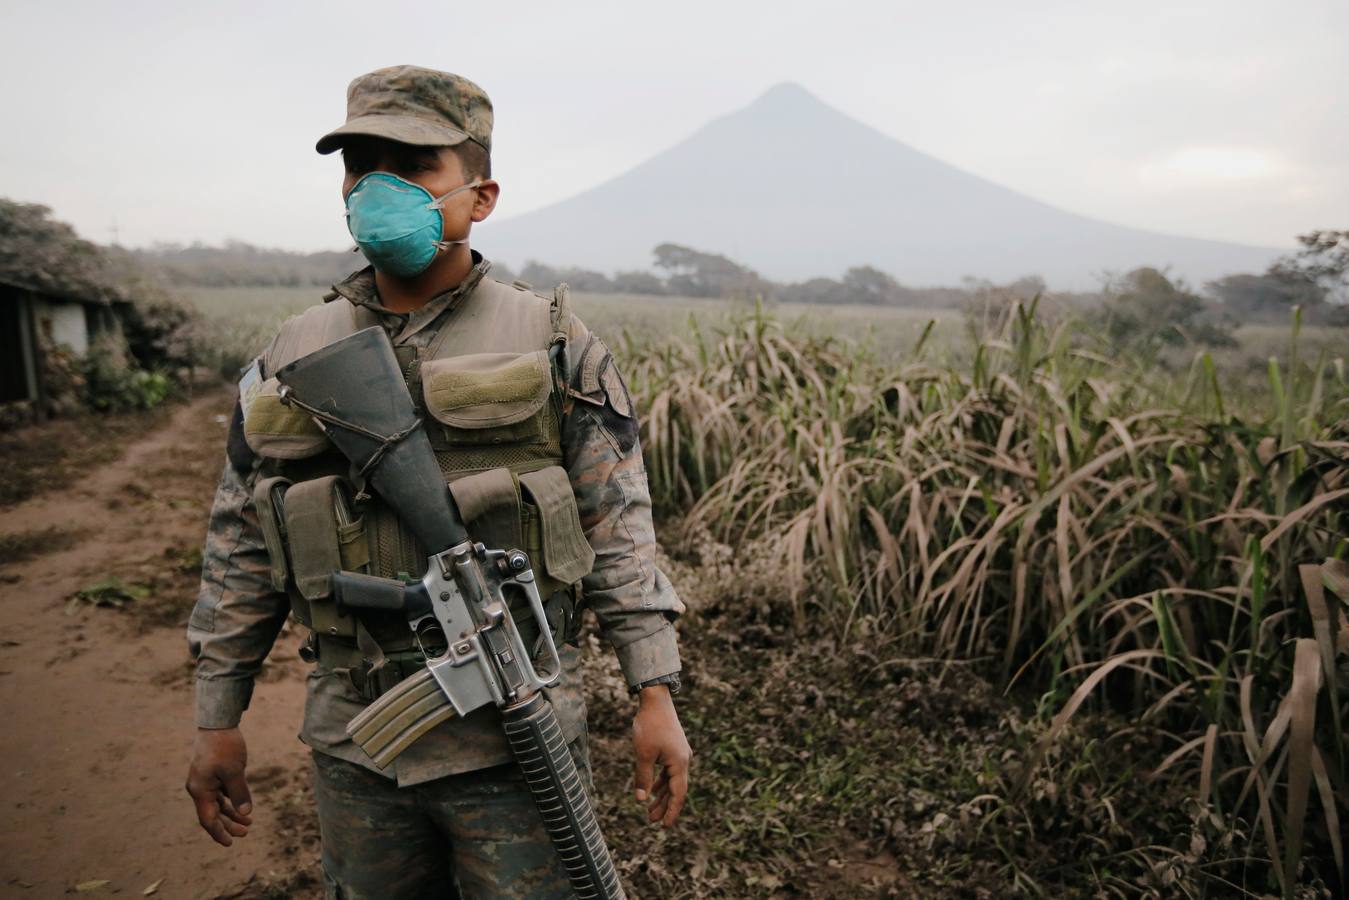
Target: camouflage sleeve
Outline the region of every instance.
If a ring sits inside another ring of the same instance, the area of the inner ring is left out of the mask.
[[[241,475],[233,462],[226,464],[217,489],[204,545],[201,586],[187,629],[188,644],[197,658],[196,681],[196,725],[205,728],[236,727],[251,697],[255,677],[274,642],[290,609],[286,593],[274,590],[270,576],[270,562],[252,502],[249,476]]]
[[[564,405],[563,440],[565,460],[576,499],[583,530],[596,555],[593,570],[583,580],[585,603],[594,611],[605,636],[615,650],[626,681],[631,686],[681,670],[673,620],[685,609],[668,578],[656,565],[656,547],[650,495],[638,437],[638,419],[629,393],[609,350],[576,319],[572,319],[567,355],[569,387]]]

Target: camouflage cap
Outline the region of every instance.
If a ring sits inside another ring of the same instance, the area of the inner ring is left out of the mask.
[[[396,66],[377,70],[353,79],[347,91],[347,119],[345,124],[320,138],[315,148],[322,155],[339,149],[347,136],[373,136],[419,146],[451,146],[471,139],[490,152],[493,113],[490,99],[478,85],[458,75],[414,66]]]

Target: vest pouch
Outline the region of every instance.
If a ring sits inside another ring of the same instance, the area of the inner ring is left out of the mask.
[[[551,373],[546,349],[529,353],[482,353],[423,361],[420,368],[423,396],[428,413],[441,425],[445,441],[452,445],[476,445],[543,443],[548,437],[541,412],[551,392]]]
[[[299,408],[282,404],[278,393],[280,385],[276,378],[268,378],[261,383],[249,402],[244,417],[244,435],[247,445],[259,456],[276,459],[304,459],[315,455],[331,447],[331,443],[310,415]]]
[[[526,551],[534,554],[535,571],[546,575],[551,584],[540,584],[540,594],[546,598],[555,590],[572,585],[589,573],[594,563],[595,555],[582,530],[573,490],[566,469],[556,465],[518,475],[524,509],[524,520],[526,532]],[[537,529],[537,538],[530,533]],[[531,546],[537,540],[537,550]]]
[[[526,551],[537,571],[537,560],[525,544],[519,488],[516,480],[509,469],[499,467],[459,478],[450,483],[449,490],[472,539],[492,549],[520,549]],[[532,620],[532,613],[521,595],[510,599],[510,612],[523,633]]]
[[[302,603],[293,603],[293,607],[308,606],[308,626],[318,633],[342,637],[355,637],[357,633],[356,619],[351,613],[341,610],[332,595],[331,574],[338,570],[358,571],[369,559],[368,547],[365,543],[363,522],[352,517],[346,495],[343,479],[339,476],[326,476],[292,484],[286,492],[283,515],[293,583]],[[346,565],[347,561],[358,563],[362,565]]]
[[[494,549],[524,549],[519,490],[514,476],[507,468],[497,468],[456,479],[448,486],[461,517],[474,540]]]
[[[499,468],[462,477],[451,483],[449,489],[473,539],[495,549],[521,549],[528,553],[549,622],[559,639],[574,638],[575,613],[572,584],[589,571],[594,556],[581,531],[571,488],[564,469],[556,467],[515,477],[508,469]],[[511,611],[523,634],[531,641],[536,634],[531,610],[521,597],[512,600]],[[540,495],[548,512],[546,528],[539,503]],[[521,500],[522,490],[533,502]],[[544,542],[545,530],[552,540]]]
[[[290,479],[278,476],[261,479],[255,485],[253,500],[270,562],[272,587],[278,591],[286,590],[289,571],[286,552],[284,513],[284,499],[286,491],[292,483]]]

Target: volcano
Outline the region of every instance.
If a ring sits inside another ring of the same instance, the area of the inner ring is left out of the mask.
[[[1003,282],[1027,275],[1040,275],[1055,289],[1083,289],[1097,286],[1102,274],[1153,265],[1196,283],[1235,272],[1262,271],[1281,250],[1176,236],[1125,227],[1066,212],[942,162],[833,109],[796,84],[780,84],[741,110],[713,120],[679,143],[605,183],[547,207],[481,225],[474,242],[492,257],[519,266],[527,260],[608,271],[650,268],[655,245],[672,242],[726,255],[778,281],[838,275],[852,265],[874,264],[908,285],[956,284],[965,276]]]

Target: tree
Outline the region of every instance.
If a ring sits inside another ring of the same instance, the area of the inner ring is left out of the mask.
[[[896,280],[887,273],[868,265],[851,267],[845,272],[842,281],[843,286],[850,297],[849,302],[876,305],[889,305],[896,302],[902,289]]]
[[[1098,324],[1115,345],[1130,344],[1142,347],[1190,342],[1218,345],[1234,344],[1230,326],[1213,316],[1202,298],[1189,290],[1182,281],[1173,282],[1157,269],[1145,267],[1131,271],[1106,289],[1104,302],[1096,318]]]
[[[778,297],[784,302],[808,304],[836,304],[848,302],[846,289],[842,282],[828,278],[815,278],[806,281],[785,285],[778,290]]]
[[[1221,301],[1226,312],[1242,322],[1261,321],[1286,322],[1293,306],[1297,305],[1309,310],[1324,305],[1325,290],[1314,282],[1300,276],[1290,277],[1275,267],[1263,275],[1240,274],[1230,275],[1207,284],[1206,289]]]
[[[701,297],[745,298],[770,293],[773,286],[755,272],[721,255],[702,251],[672,243],[664,243],[654,248],[655,266],[669,273],[667,284],[670,293]]]
[[[1291,281],[1304,280],[1322,286],[1330,302],[1349,303],[1349,230],[1316,230],[1297,237],[1301,246],[1299,250],[1282,258],[1271,267],[1270,274],[1281,276]]]
[[[527,260],[520,272],[519,279],[531,285],[557,285],[562,279],[560,270],[535,260]]]
[[[539,290],[549,290],[557,284],[565,282],[574,290],[591,293],[606,293],[613,292],[614,288],[609,278],[601,272],[571,267],[565,268],[556,268],[530,259],[521,271],[521,279]]]

